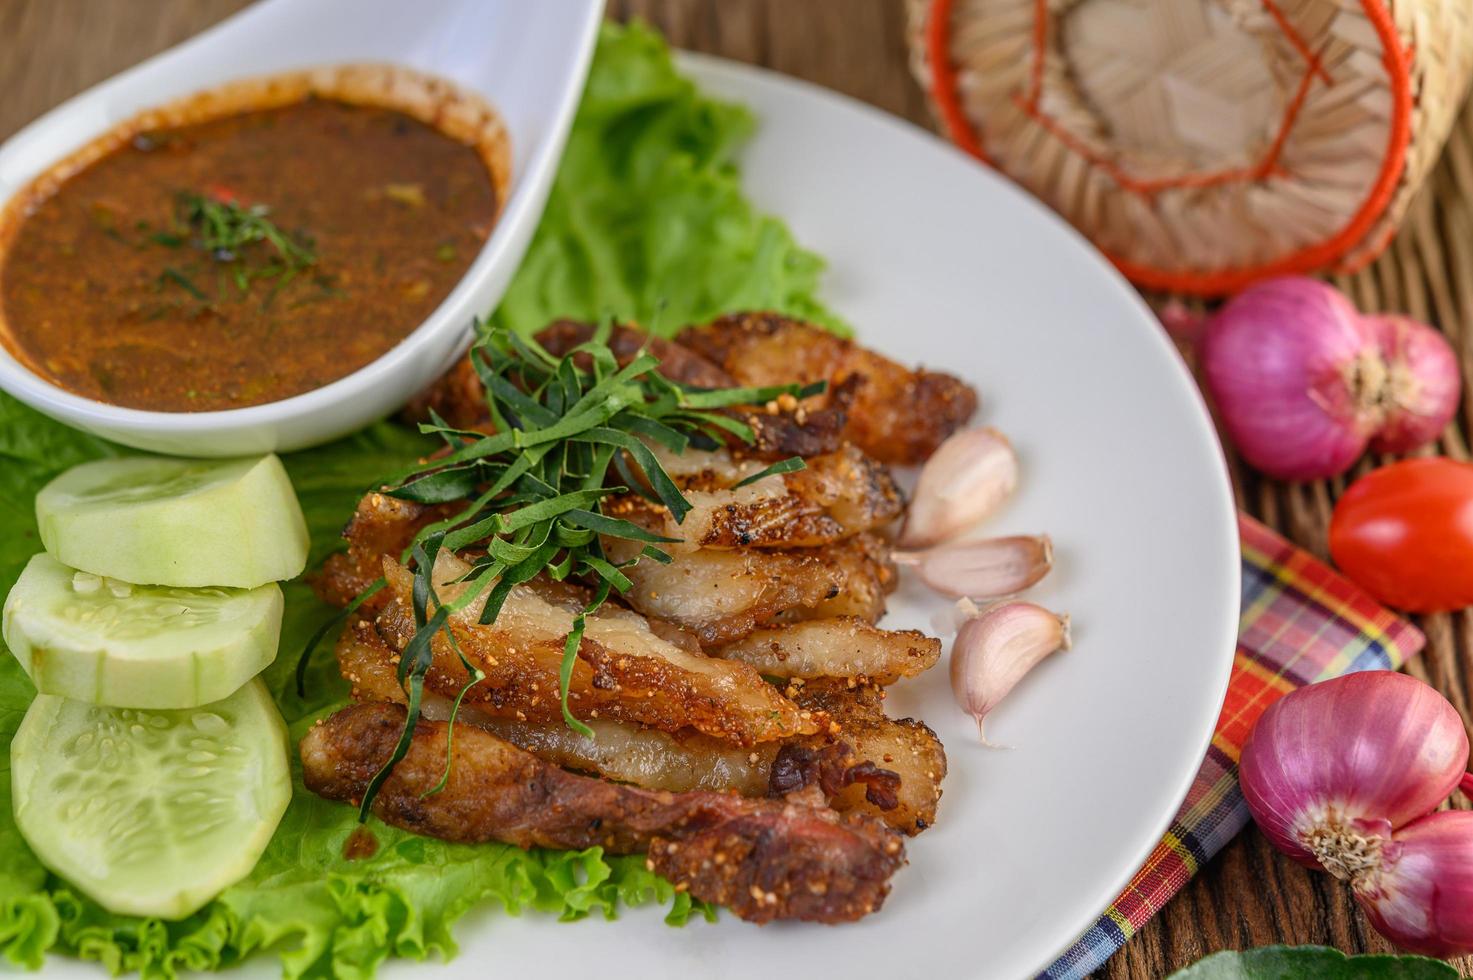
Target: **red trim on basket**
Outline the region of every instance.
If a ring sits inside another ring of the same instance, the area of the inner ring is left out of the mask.
[[[1132,262],[1103,249],[1105,255],[1131,280],[1142,286],[1198,295],[1221,295],[1267,277],[1316,271],[1341,260],[1364,241],[1393,199],[1406,162],[1412,105],[1408,52],[1402,45],[1384,0],[1360,0],[1383,46],[1382,63],[1387,72],[1393,97],[1393,113],[1383,165],[1361,206],[1341,230],[1324,241],[1265,264],[1203,273],[1170,271]],[[1036,0],[1034,33],[1035,49],[1032,70],[1035,90],[1027,100],[1019,100],[1022,110],[1087,162],[1106,171],[1121,188],[1143,194],[1176,186],[1207,186],[1236,179],[1260,180],[1282,173],[1278,160],[1316,73],[1331,84],[1319,58],[1296,33],[1273,0],[1260,0],[1307,63],[1308,69],[1289,107],[1277,137],[1264,161],[1249,170],[1190,175],[1165,181],[1146,181],[1130,178],[1036,109],[1041,92],[1043,46],[1047,42],[1046,1]],[[953,0],[932,0],[924,27],[924,44],[932,78],[930,95],[948,135],[957,145],[983,162],[992,164],[980,135],[962,108],[955,67],[950,56],[950,34]],[[1389,240],[1389,236],[1377,236],[1383,239],[1353,261],[1354,269],[1365,265]]]
[[[952,140],[963,149],[985,163],[991,163],[976,134],[961,107],[957,94],[956,74],[949,53],[949,28],[952,0],[933,0],[925,25],[925,45],[932,76],[932,95],[942,120]]]
[[[1035,0],[1033,43],[1034,47],[1031,68],[1031,91],[1028,98],[1029,114],[1035,114],[1042,97],[1044,64],[1046,55],[1048,34],[1048,0]]]
[[[1313,73],[1318,74],[1327,86],[1333,85],[1333,80],[1324,68],[1318,55],[1312,51],[1293,25],[1283,13],[1274,0],[1261,0],[1263,7],[1275,21],[1282,32],[1310,67]]]
[[[1305,73],[1294,95],[1286,109],[1280,128],[1268,152],[1263,159],[1255,168],[1255,179],[1263,179],[1272,174],[1282,172],[1278,162],[1284,147],[1307,97],[1315,74],[1315,69],[1312,65]]]

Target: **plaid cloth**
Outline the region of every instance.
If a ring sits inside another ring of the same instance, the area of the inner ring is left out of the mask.
[[[1055,980],[1080,979],[1101,966],[1183,886],[1194,873],[1246,825],[1250,818],[1237,784],[1237,765],[1241,748],[1258,717],[1277,698],[1304,685],[1354,671],[1397,668],[1425,644],[1421,632],[1384,609],[1347,580],[1249,517],[1240,516],[1243,570],[1242,619],[1230,685],[1206,760],[1166,835],[1126,889],[1091,928],[1040,977]]]

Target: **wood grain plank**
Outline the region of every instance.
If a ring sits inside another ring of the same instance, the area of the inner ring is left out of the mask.
[[[676,45],[770,67],[847,93],[922,125],[931,125],[924,97],[907,72],[902,6],[893,0],[610,0],[610,17],[642,17],[663,31]],[[1276,942],[1329,944],[1350,952],[1389,950],[1389,946],[1367,928],[1342,884],[1289,862],[1252,829],[1230,845],[1098,974],[1110,978],[1159,978],[1217,949],[1252,947]],[[158,0],[152,3],[101,3],[96,0],[3,0],[0,11],[0,139],[72,94],[202,29],[245,5],[245,0]],[[1473,264],[1473,111],[1470,107],[1456,128],[1444,159],[1408,217],[1407,226],[1385,256],[1363,273],[1336,281],[1367,308],[1395,307],[1441,324],[1463,357],[1465,387],[1473,376]],[[1314,553],[1324,555],[1332,502],[1347,484],[1343,479],[1293,487],[1262,478],[1233,459],[1229,466],[1243,507]],[[1473,616],[1465,613],[1422,619],[1430,643],[1411,671],[1438,687],[1468,716],[1473,700]],[[1467,459],[1468,432],[1473,429],[1473,400],[1465,400],[1457,425],[1440,447],[1451,455]],[[1353,473],[1367,472],[1376,461],[1365,461]]]

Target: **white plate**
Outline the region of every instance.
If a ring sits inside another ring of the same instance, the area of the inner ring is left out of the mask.
[[[744,158],[747,190],[761,207],[786,219],[802,242],[831,260],[824,298],[852,322],[864,341],[899,358],[953,371],[978,385],[984,402],[978,421],[1003,428],[1018,445],[1025,467],[1021,493],[991,527],[998,533],[1049,531],[1057,545],[1058,568],[1033,597],[1074,616],[1075,648],[1045,661],[989,720],[989,736],[1012,749],[985,749],[951,698],[944,667],[893,689],[891,711],[924,718],[944,739],[951,764],[937,826],[915,839],[883,911],[858,924],[839,927],[787,924],[756,928],[726,915],[719,924],[670,929],[655,909],[626,912],[619,921],[564,924],[536,915],[471,914],[457,930],[462,954],[448,966],[389,963],[385,978],[421,970],[446,978],[587,976],[608,980],[830,976],[847,978],[1017,978],[1038,972],[1069,945],[1123,888],[1165,829],[1201,762],[1226,689],[1238,618],[1239,566],[1234,509],[1219,446],[1197,390],[1161,330],[1129,286],[1074,232],[1014,187],[915,127],[809,85],[708,58],[685,57],[682,63],[707,90],[751,106],[762,123]],[[895,598],[887,624],[925,629],[944,602],[906,588]],[[82,973],[82,966],[53,958],[57,972]],[[275,966],[259,958],[250,972],[269,976]]]
[[[1015,187],[918,128],[811,85],[723,61],[686,55],[681,62],[705,90],[752,107],[761,124],[743,160],[746,190],[760,207],[788,221],[799,240],[831,262],[823,297],[852,323],[863,341],[899,358],[955,372],[979,386],[983,406],[976,421],[1004,429],[1019,448],[1025,469],[1018,497],[990,528],[1000,533],[1049,531],[1057,546],[1057,569],[1030,598],[1073,614],[1075,645],[1042,664],[988,721],[989,737],[1013,748],[986,750],[951,697],[944,665],[892,691],[890,711],[922,718],[943,738],[951,764],[937,826],[908,843],[910,865],[898,874],[884,909],[861,923],[839,927],[787,924],[756,928],[725,915],[719,925],[669,929],[652,913],[569,926],[538,917],[477,916],[459,930],[463,953],[445,972],[450,978],[588,976],[609,980],[672,978],[1017,978],[1037,973],[1073,942],[1120,892],[1162,835],[1202,761],[1226,688],[1237,629],[1240,572],[1235,514],[1222,454],[1200,396],[1174,349],[1135,292],[1075,232]],[[885,624],[924,629],[946,602],[903,588]]]

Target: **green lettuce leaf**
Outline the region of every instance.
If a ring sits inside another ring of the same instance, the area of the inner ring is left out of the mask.
[[[366,860],[345,860],[343,846],[357,825],[354,809],[317,799],[299,785],[279,830],[252,874],[187,920],[168,922],[110,914],[47,872],[22,840],[11,815],[8,743],[35,692],[13,658],[0,648],[0,955],[21,966],[38,968],[48,952],[63,952],[152,978],[225,967],[263,949],[277,952],[287,977],[369,977],[387,957],[422,959],[454,955],[453,923],[474,905],[494,903],[513,915],[529,909],[571,920],[598,913],[612,918],[621,904],[665,903],[671,924],[715,913],[646,870],[639,857],[605,857],[597,847],[583,852],[527,852],[499,845],[469,847],[421,838],[370,821],[378,851]],[[494,318],[521,331],[536,330],[555,317],[626,316],[667,334],[687,323],[741,308],[776,309],[844,328],[815,298],[823,262],[797,245],[781,222],[756,212],[742,195],[733,155],[754,124],[745,109],[708,100],[676,72],[664,42],[647,27],[605,27],[561,171],[526,260]],[[60,425],[0,394],[0,594],[7,592],[29,556],[40,550],[33,514],[33,495],[53,476],[75,463],[128,451]],[[330,446],[285,457],[311,530],[313,566],[340,545],[338,534],[362,492],[380,475],[426,451],[422,437],[402,427],[383,422]],[[296,651],[331,614],[300,582],[288,583],[281,658],[264,675],[295,734],[343,701],[347,692],[325,650],[314,659],[307,698],[297,697],[292,679]]]
[[[1229,951],[1213,954],[1172,975],[1168,980],[1298,980],[1311,977],[1317,980],[1451,980],[1460,976],[1459,972],[1447,963],[1426,957],[1377,954],[1350,956],[1332,948],[1313,946],[1272,946],[1240,952]]]
[[[667,336],[687,324],[741,309],[772,309],[802,316],[844,332],[846,326],[815,298],[824,262],[798,246],[781,221],[759,214],[743,196],[733,156],[755,124],[746,108],[705,98],[675,69],[663,39],[645,27],[605,29],[547,208],[516,278],[492,319],[520,331],[538,330],[554,317],[592,320],[616,314]]]

